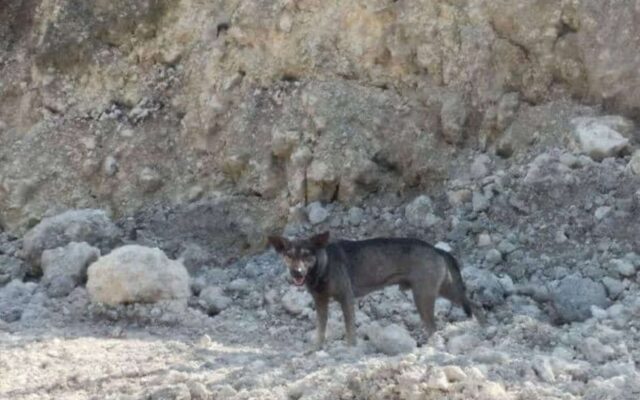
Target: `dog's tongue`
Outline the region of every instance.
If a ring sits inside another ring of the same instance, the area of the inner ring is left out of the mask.
[[[302,286],[304,283],[305,279],[304,277],[296,278],[295,277],[293,278],[295,286]]]

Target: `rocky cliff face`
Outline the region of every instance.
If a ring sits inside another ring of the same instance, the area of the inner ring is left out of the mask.
[[[371,195],[407,193],[414,189],[434,191],[468,158],[463,157],[467,149],[485,149],[508,158],[535,144],[562,143],[570,118],[605,111],[635,117],[640,104],[639,57],[632,49],[640,46],[640,2],[579,0],[513,2],[504,0],[398,1],[387,0],[336,2],[309,0],[234,1],[158,0],[87,2],[76,0],[7,0],[0,9],[0,227],[19,232],[44,216],[67,208],[101,207],[119,216],[129,214],[157,200],[179,204],[214,195],[240,200],[244,213],[273,227],[284,226],[290,206],[320,200],[354,204]]]

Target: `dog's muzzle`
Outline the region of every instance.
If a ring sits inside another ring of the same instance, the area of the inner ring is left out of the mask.
[[[296,286],[302,286],[305,282],[306,275],[301,272],[297,270],[291,270],[290,273]]]

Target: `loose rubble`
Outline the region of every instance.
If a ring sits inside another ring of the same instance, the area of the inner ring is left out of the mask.
[[[148,226],[138,241],[159,244],[190,265],[189,270],[157,249],[131,244],[109,250],[89,266],[86,287],[81,273],[100,250],[84,243],[60,241],[40,253],[43,277],[26,283],[27,273],[14,275],[0,289],[0,344],[3,354],[1,395],[13,398],[39,397],[32,380],[46,381],[52,397],[89,397],[105,390],[132,398],[319,399],[350,398],[413,398],[446,397],[454,399],[580,398],[635,399],[640,393],[640,375],[633,360],[640,358],[640,286],[638,282],[640,259],[634,244],[638,233],[637,176],[628,173],[624,157],[590,162],[563,149],[553,149],[518,162],[505,163],[488,156],[475,156],[474,173],[452,182],[443,194],[428,193],[392,205],[374,201],[355,207],[319,203],[295,208],[305,212],[289,219],[288,229],[300,235],[329,229],[334,237],[356,238],[395,235],[420,237],[459,257],[466,289],[479,314],[469,319],[460,307],[440,298],[436,304],[437,330],[428,340],[410,294],[392,286],[358,299],[356,314],[357,346],[347,347],[341,306],[331,302],[325,345],[316,348],[316,318],[313,301],[304,289],[293,286],[278,255],[271,248],[234,260],[224,267],[212,265],[213,251],[193,240],[189,246],[174,247]],[[21,262],[7,251],[3,256],[6,271],[14,271]],[[71,279],[59,296],[50,283],[58,277]],[[3,239],[0,249],[15,247],[11,254],[18,254],[19,242]],[[126,372],[121,379],[110,378],[114,370]],[[466,193],[453,202],[451,193]]]

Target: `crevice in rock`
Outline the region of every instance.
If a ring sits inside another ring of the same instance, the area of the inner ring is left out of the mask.
[[[510,44],[522,51],[523,54],[527,62],[530,63],[533,61],[531,57],[530,50],[526,48],[523,44],[519,43],[506,35],[500,32],[496,27],[493,21],[489,21],[489,25],[496,36],[498,38],[506,41]]]
[[[220,36],[221,33],[225,33],[229,30],[230,26],[231,25],[227,22],[222,22],[218,24],[216,28],[216,38]]]

